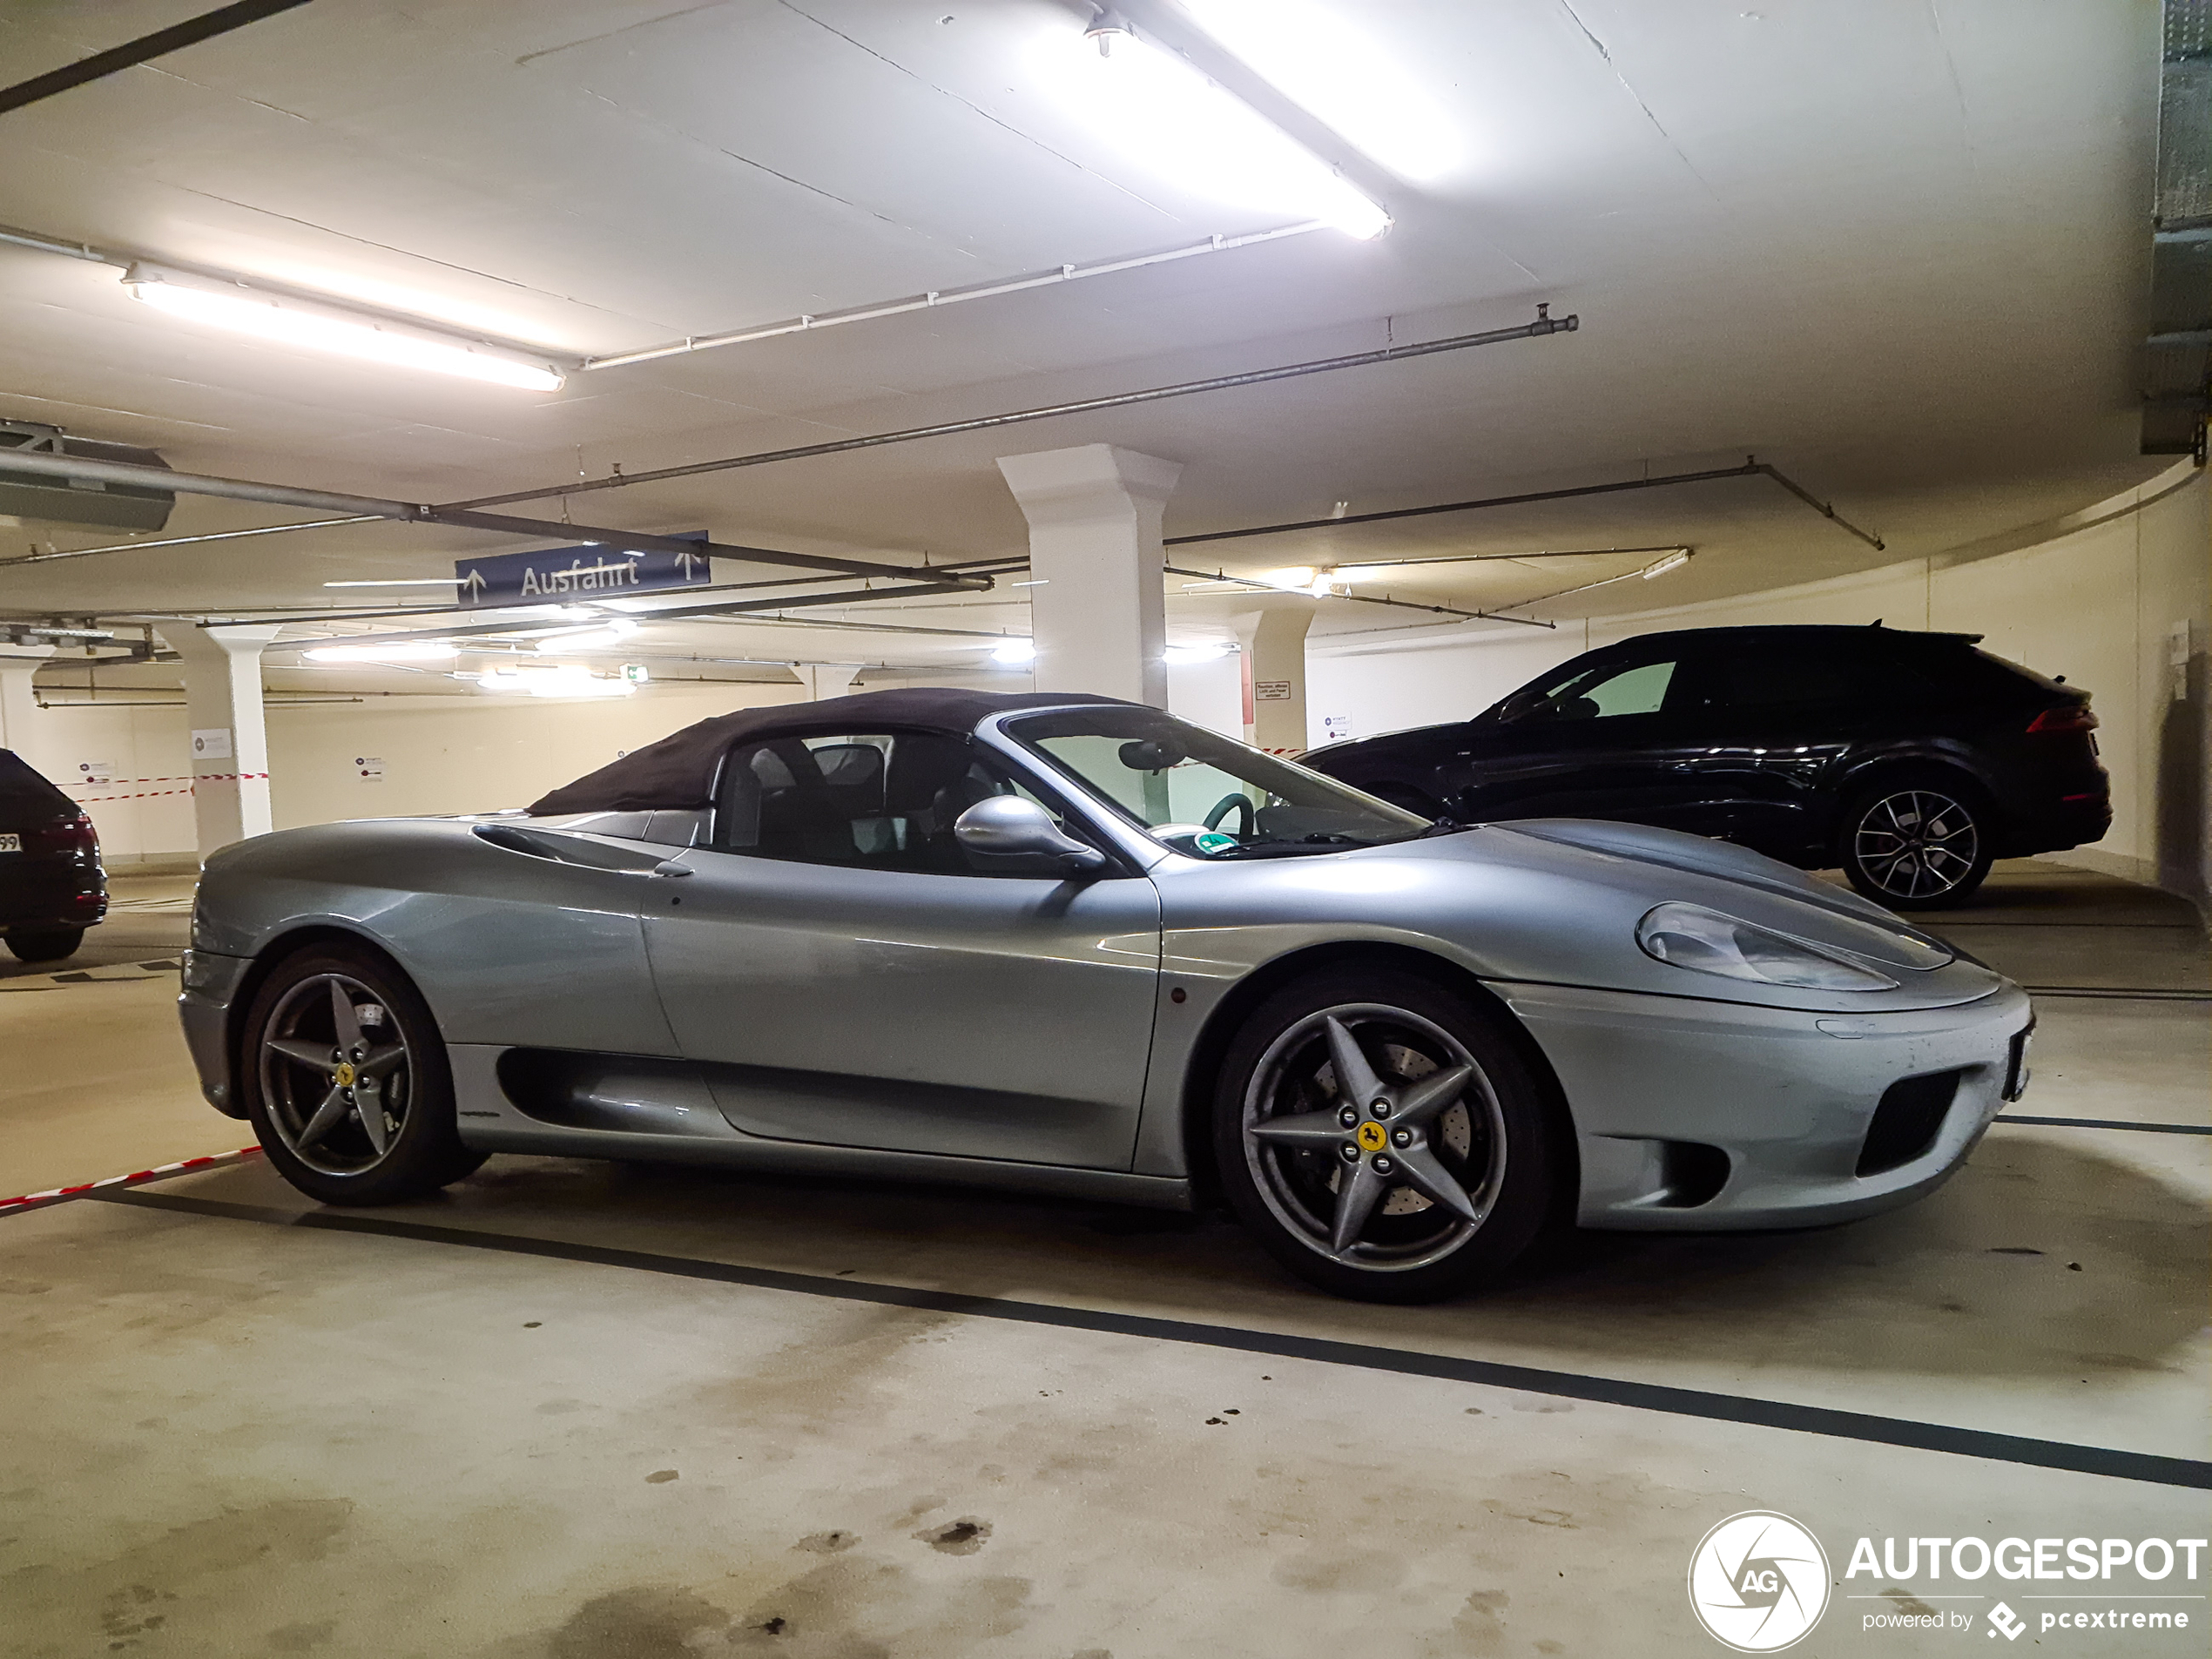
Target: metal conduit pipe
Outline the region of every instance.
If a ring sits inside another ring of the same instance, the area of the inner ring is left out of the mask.
[[[178,472],[119,462],[11,449],[0,457],[8,470],[93,482],[140,485],[174,492],[289,506],[347,516],[353,521],[376,519],[472,529],[540,540],[572,541],[617,550],[708,553],[737,559],[851,576],[911,578],[981,590],[992,585],[988,577],[949,575],[916,567],[692,540],[587,525],[516,517]]]
[[[1577,331],[1579,314],[1551,319],[1548,304],[1539,304],[1535,320],[1525,325],[1263,369],[873,435],[587,481],[566,482],[450,503],[426,510],[431,516],[690,477],[733,469],[833,455],[941,436],[988,430],[1035,421],[1123,408],[1203,393],[1274,382],[1303,376]]]

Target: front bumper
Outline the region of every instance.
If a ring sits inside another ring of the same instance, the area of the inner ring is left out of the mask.
[[[229,1034],[231,1009],[251,963],[248,960],[195,949],[185,952],[179,1009],[180,1022],[205,1099],[218,1110],[238,1119],[247,1116],[238,1100],[232,1074]]]
[[[1936,1009],[1845,1016],[1566,987],[1494,983],[1549,1059],[1570,1105],[1581,1161],[1578,1223],[1598,1229],[1683,1231],[1825,1224],[1896,1208],[1938,1187],[1963,1161],[2002,1105],[2016,1039],[2032,1021],[2027,995],[2011,984],[1969,1003]],[[1923,1150],[1862,1175],[1878,1109],[1894,1084],[1944,1075],[1956,1077]]]

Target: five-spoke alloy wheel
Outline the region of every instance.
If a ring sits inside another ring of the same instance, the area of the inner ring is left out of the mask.
[[[1216,1154],[1231,1204],[1280,1262],[1324,1289],[1367,1300],[1425,1301],[1461,1291],[1499,1272],[1527,1246],[1544,1222],[1557,1181],[1556,1126],[1527,1065],[1487,1017],[1433,982],[1407,973],[1335,971],[1296,983],[1257,1008],[1229,1049],[1216,1097]]]
[[[1937,908],[1962,900],[1983,882],[1992,862],[1983,817],[1961,788],[1931,782],[1880,787],[1859,795],[1845,811],[1838,852],[1846,876],[1861,894],[1892,908]]]
[[[434,1022],[412,985],[381,959],[365,950],[331,946],[309,949],[280,963],[260,988],[246,1019],[238,1071],[250,1115],[270,1160],[293,1185],[325,1203],[358,1205],[391,1202],[434,1191],[474,1170],[483,1159],[462,1146],[455,1133],[449,1072]]]

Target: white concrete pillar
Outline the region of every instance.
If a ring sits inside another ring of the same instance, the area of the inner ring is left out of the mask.
[[[183,658],[199,856],[203,860],[225,845],[271,832],[273,823],[260,664],[261,651],[281,631],[280,626],[227,624],[210,629],[179,624],[161,628],[162,637]]]
[[[1277,753],[1297,754],[1310,747],[1307,727],[1305,641],[1313,615],[1311,602],[1292,598],[1238,621],[1244,685],[1245,740],[1253,745]]]
[[[54,655],[55,647],[0,644],[0,748],[12,751],[34,769],[52,779],[44,748],[45,711],[37,707],[33,687],[34,674]]]
[[[806,690],[808,700],[819,701],[844,696],[849,693],[860,668],[858,664],[794,664],[794,671]]]
[[[1029,523],[1035,685],[1039,691],[1090,692],[1167,706],[1162,530],[1163,507],[1183,470],[1179,464],[1103,443],[1000,458],[998,467]]]

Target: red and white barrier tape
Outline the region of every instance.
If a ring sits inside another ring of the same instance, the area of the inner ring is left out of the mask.
[[[182,1173],[231,1164],[260,1153],[259,1144],[225,1153],[194,1157],[128,1174],[0,1200],[0,1216],[81,1197],[87,1193],[112,1187],[134,1185]]]
[[[94,796],[81,799],[79,805],[105,804],[124,800],[193,794],[199,784],[226,781],[268,780],[270,773],[238,773],[234,774],[199,774],[189,779],[165,778],[83,781],[63,785],[65,789],[81,790],[111,787],[115,784],[155,782],[183,782],[186,787],[174,790],[142,791],[132,793]]]

